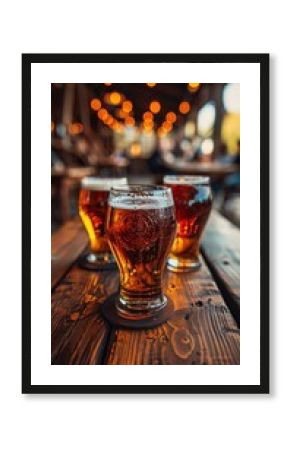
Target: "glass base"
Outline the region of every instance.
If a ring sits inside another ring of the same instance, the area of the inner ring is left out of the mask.
[[[194,260],[188,260],[169,257],[167,261],[167,267],[170,271],[179,273],[180,272],[187,272],[196,271],[200,269],[202,265],[201,261],[198,257]]]
[[[165,306],[157,310],[159,311],[154,310],[153,314],[135,314],[129,313],[122,314],[117,306],[119,303],[119,295],[114,294],[101,304],[101,310],[106,320],[114,326],[118,327],[122,327],[141,330],[153,328],[168,321],[172,316],[174,312],[174,303],[170,298],[166,298]]]
[[[109,253],[100,253],[88,252],[81,256],[79,260],[79,263],[81,267],[86,269],[93,270],[110,269],[115,267],[116,265],[113,255]]]
[[[132,320],[141,320],[148,317],[151,317],[160,312],[167,304],[167,299],[164,295],[160,295],[156,297],[145,298],[133,298],[129,299],[121,296],[119,298],[115,303],[116,308],[121,317]]]

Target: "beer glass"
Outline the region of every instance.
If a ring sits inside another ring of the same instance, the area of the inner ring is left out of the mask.
[[[127,178],[108,178],[86,177],[81,180],[81,188],[79,196],[79,214],[89,237],[90,246],[90,250],[84,257],[84,266],[91,269],[104,268],[114,263],[114,259],[112,255],[109,247],[105,230],[105,221],[107,210],[107,205],[110,188],[115,185],[123,185],[127,183]]]
[[[111,248],[117,262],[120,273],[120,296],[116,305],[120,316],[131,319],[142,319],[159,312],[168,302],[162,291],[162,275],[168,254],[174,238],[176,227],[173,199],[171,189],[163,186],[126,185],[112,188],[110,192],[107,220],[107,232]]]
[[[195,270],[199,269],[201,265],[199,254],[199,248],[202,234],[210,213],[212,205],[212,198],[209,177],[195,176],[173,176],[169,175],[164,177],[164,184],[171,187],[175,204],[177,225],[177,232],[168,258],[167,267],[174,272],[179,272]]]

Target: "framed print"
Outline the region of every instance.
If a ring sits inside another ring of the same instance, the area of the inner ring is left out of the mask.
[[[22,54],[23,229],[22,393],[269,393],[269,66],[268,54]]]

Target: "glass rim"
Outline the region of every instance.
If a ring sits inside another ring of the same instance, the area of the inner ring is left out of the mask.
[[[81,179],[81,188],[92,190],[104,190],[109,191],[113,186],[114,185],[126,185],[127,183],[127,177],[101,177],[91,176],[87,176]]]
[[[171,193],[171,192],[170,188],[162,185],[152,185],[132,184],[122,184],[124,185],[120,185],[111,187],[110,192],[113,193],[125,194],[136,193],[136,194],[141,193],[156,193],[156,195],[159,193]]]
[[[165,183],[177,185],[206,185],[210,183],[210,178],[209,176],[205,176],[199,175],[201,176],[195,175],[165,175],[163,178],[163,182]]]

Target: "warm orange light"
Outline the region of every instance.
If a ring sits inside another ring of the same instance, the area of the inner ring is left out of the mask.
[[[134,143],[131,145],[130,152],[133,157],[137,157],[141,155],[142,151],[141,146],[139,143]]]
[[[101,108],[98,112],[98,115],[99,119],[103,120],[104,122],[107,119],[108,115],[108,113],[106,109],[105,108]]]
[[[114,118],[110,115],[109,114],[106,120],[105,119],[105,124],[109,126],[113,125],[114,121]]]
[[[135,124],[135,119],[133,117],[129,116],[125,118],[125,124],[129,126],[134,126]]]
[[[53,121],[51,121],[51,132],[53,132],[55,128],[55,125]]]
[[[180,103],[179,108],[180,113],[185,114],[187,114],[190,110],[190,104],[186,101],[184,101]]]
[[[167,122],[174,123],[176,121],[177,117],[175,113],[173,112],[169,112],[166,114],[166,118]]]
[[[170,132],[172,129],[172,124],[166,121],[164,123],[163,121],[162,127],[165,131]]]
[[[200,85],[200,83],[188,83],[188,89],[192,92],[196,92],[198,89]]]
[[[83,130],[84,128],[82,124],[77,122],[75,123],[69,124],[69,132],[71,135],[75,135],[80,134]]]
[[[123,102],[122,107],[123,112],[128,113],[130,113],[132,111],[133,107],[133,105],[131,101],[127,100]]]
[[[104,83],[104,85],[109,86],[113,85],[111,84],[113,83]]]
[[[162,127],[158,129],[157,132],[159,138],[161,138],[165,136],[166,134],[166,132]]]
[[[156,85],[156,83],[147,83],[147,86],[152,88],[153,87],[157,86]]]
[[[116,92],[111,92],[110,95],[110,102],[112,105],[116,105],[120,104],[121,100],[121,96],[120,93],[115,91]]]
[[[98,98],[94,98],[93,100],[92,98],[90,105],[91,105],[91,109],[95,111],[98,111],[101,107],[101,102]]]
[[[149,107],[152,113],[156,114],[160,112],[161,106],[159,102],[155,100],[151,102]]]
[[[113,126],[114,132],[115,130],[118,134],[119,133],[123,132],[124,127],[123,126],[120,122],[116,121],[115,121]]]
[[[150,111],[146,111],[143,115],[143,120],[149,122],[153,120],[153,115]]]
[[[125,119],[123,118],[127,117],[128,113],[126,113],[120,108],[118,108],[115,113],[118,118],[120,118]]]
[[[150,122],[143,122],[143,125],[142,123],[144,130],[149,131],[150,131],[154,128],[154,124],[151,120]]]

